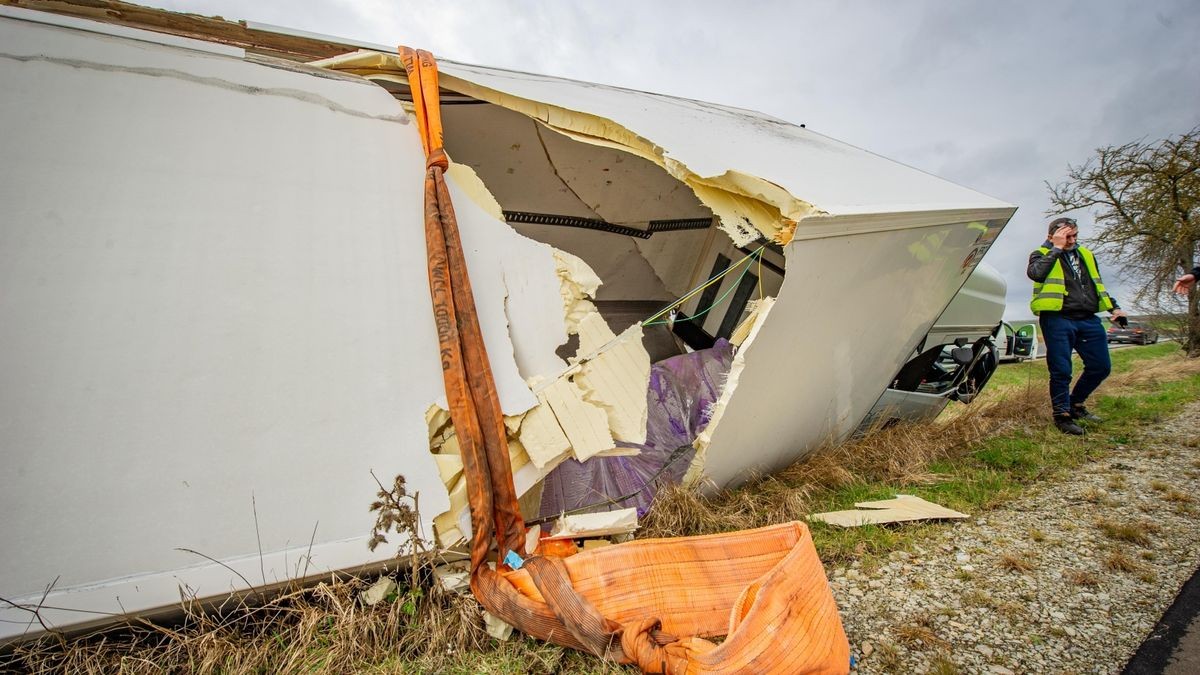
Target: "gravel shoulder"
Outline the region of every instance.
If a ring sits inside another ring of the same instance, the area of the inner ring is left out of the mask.
[[[1099,459],[1031,487],[1019,498],[967,520],[948,524],[907,551],[896,551],[878,565],[856,563],[827,570],[861,673],[1119,673],[1200,563],[1200,403],[1190,403],[1181,414],[1142,432],[1132,443],[1108,448]]]

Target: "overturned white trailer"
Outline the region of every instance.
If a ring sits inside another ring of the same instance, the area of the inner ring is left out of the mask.
[[[111,22],[0,6],[0,368],[0,547],[0,640],[170,607],[184,594],[201,598],[383,561],[394,549],[367,550],[376,480],[403,474],[418,500],[426,534],[448,545],[467,531],[461,473],[445,414],[421,223],[423,151],[403,104],[408,90],[389,54],[253,26],[276,43],[261,49],[229,37],[248,27],[171,30],[173,18],[151,25],[94,9],[107,3],[27,3]],[[560,464],[639,454],[646,441],[651,364],[691,351],[728,349],[716,389],[691,440],[685,473],[724,485],[791,462],[816,445],[851,434],[925,336],[1015,210],[1012,206],[781,120],[740,109],[593,84],[442,61],[446,146],[454,163],[449,175],[484,334],[510,430],[516,485],[535,502],[541,482]],[[297,63],[307,43],[320,66]],[[684,297],[676,313],[643,322]],[[690,296],[717,272],[732,272]]]

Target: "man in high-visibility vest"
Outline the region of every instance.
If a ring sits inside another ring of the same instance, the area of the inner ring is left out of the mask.
[[[1077,244],[1078,228],[1076,221],[1069,218],[1057,218],[1049,224],[1047,241],[1029,256],[1027,275],[1034,283],[1030,309],[1037,315],[1046,346],[1046,357],[1050,378],[1049,386],[1055,426],[1064,433],[1080,436],[1085,432],[1079,423],[1097,423],[1103,421],[1085,408],[1086,400],[1111,372],[1106,332],[1096,312],[1109,311],[1115,321],[1124,322],[1126,316],[1106,290],[1093,253]],[[1072,351],[1077,352],[1085,365],[1083,371],[1072,390]]]

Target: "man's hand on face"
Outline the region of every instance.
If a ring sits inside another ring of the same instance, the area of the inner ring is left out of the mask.
[[[1051,236],[1051,242],[1054,247],[1063,250],[1069,250],[1075,246],[1078,232],[1076,228],[1069,226],[1064,226],[1057,229]]]

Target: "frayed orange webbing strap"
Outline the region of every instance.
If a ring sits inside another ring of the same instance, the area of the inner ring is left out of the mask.
[[[475,542],[483,547],[473,546],[473,568],[483,563],[494,525],[502,557],[509,549],[524,554],[524,525],[517,502],[501,409],[479,324],[453,208],[443,175],[449,164],[444,152],[436,62],[429,52],[400,47],[400,53],[409,76],[415,114],[427,160],[425,216],[431,290],[448,399],[455,398],[450,411],[463,451],[464,469],[489,479],[475,481],[472,489],[479,493],[470,500]],[[475,516],[481,516],[483,528],[475,527]],[[473,513],[477,509],[489,515]]]
[[[442,144],[436,64],[430,53],[401,47],[400,54],[407,70],[420,134],[427,158],[425,185],[425,221],[430,287],[447,398],[463,458],[473,532],[471,547],[471,588],[479,600],[490,611],[530,635],[575,648],[625,660],[602,646],[616,643],[611,633],[590,634],[597,624],[595,609],[573,592],[559,592],[565,607],[558,611],[522,595],[487,564],[493,530],[497,533],[501,557],[508,550],[524,555],[524,526],[517,502],[502,415],[478,321],[455,215],[443,175],[448,163]],[[570,588],[568,577],[551,582],[555,589]],[[557,567],[549,566],[542,578],[562,573]],[[578,624],[567,628],[560,615]]]

